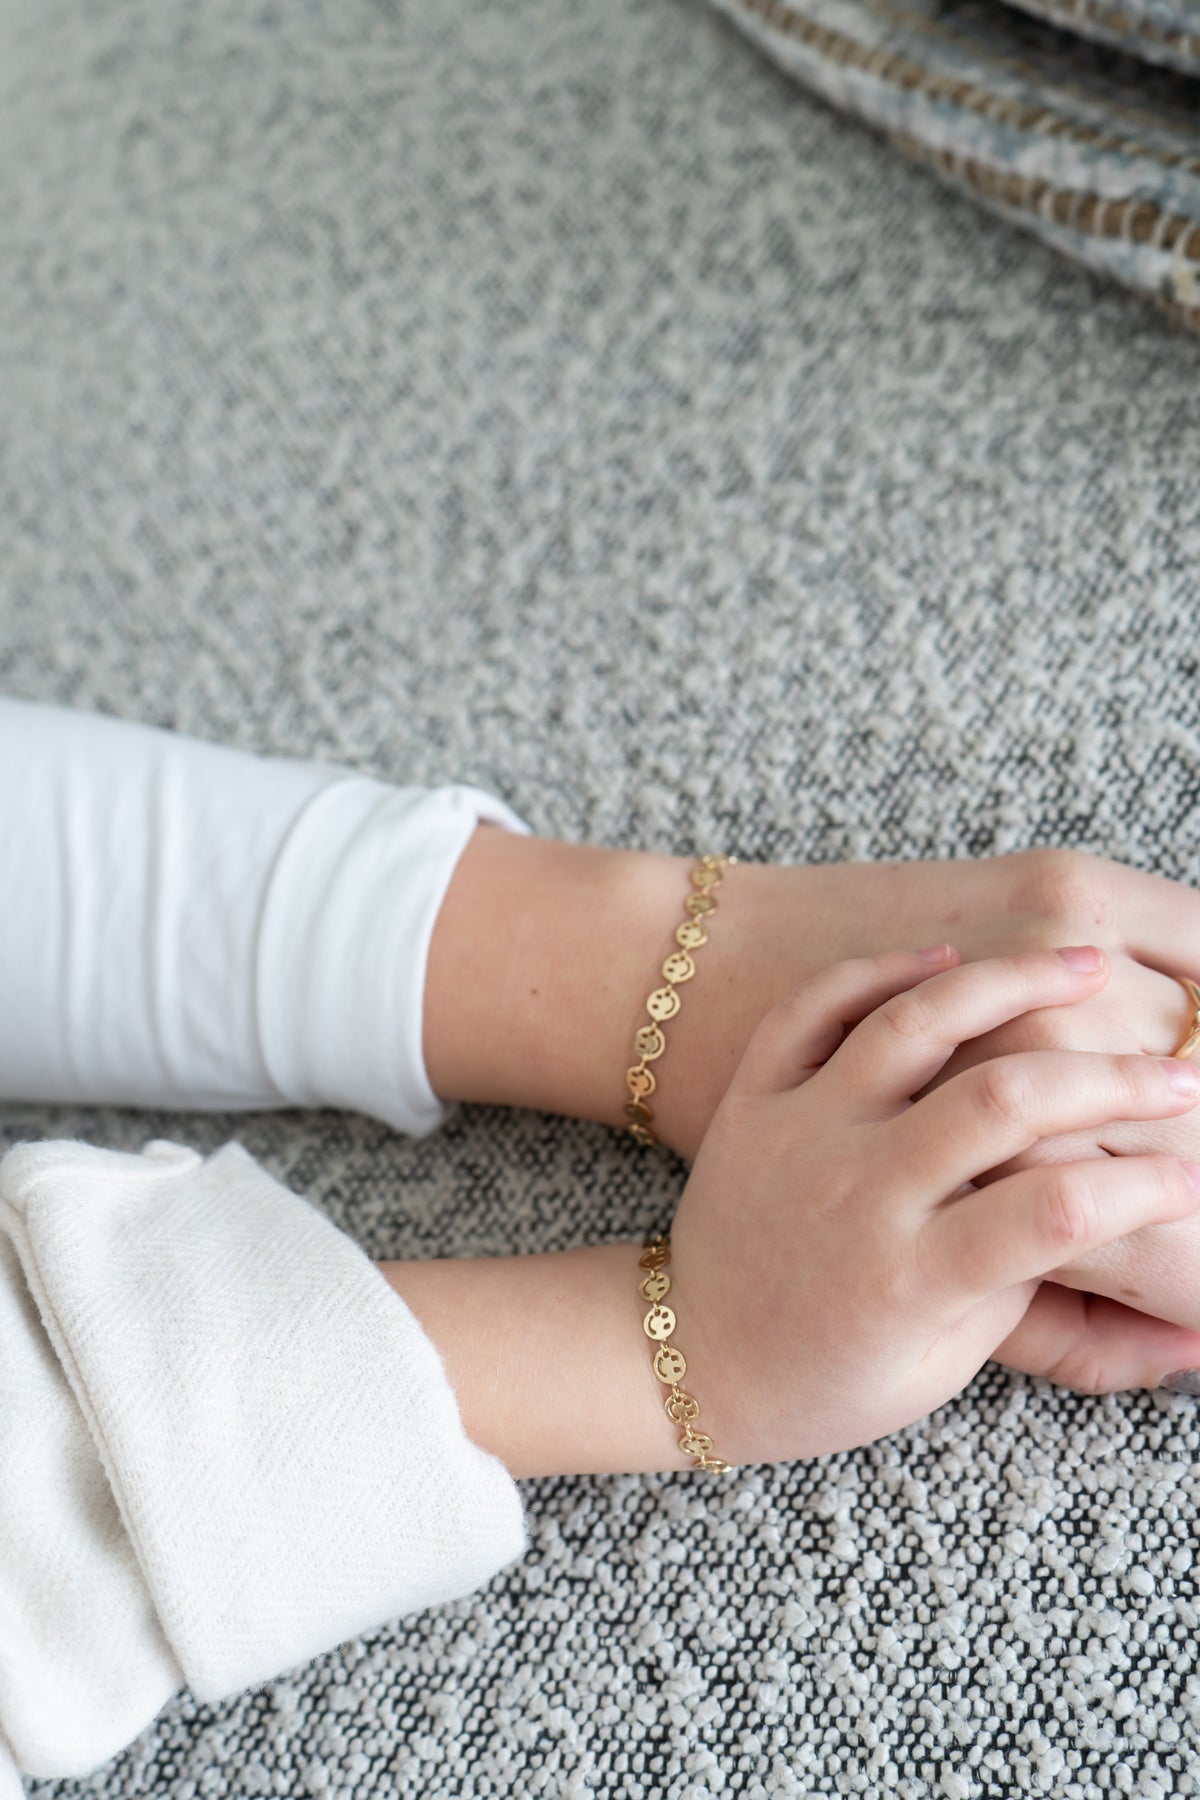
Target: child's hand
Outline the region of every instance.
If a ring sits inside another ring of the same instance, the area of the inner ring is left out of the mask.
[[[670,1305],[702,1429],[726,1462],[793,1460],[874,1441],[925,1415],[958,1392],[1017,1326],[1044,1275],[1149,1224],[1187,1217],[1200,1209],[1200,1168],[1163,1155],[1121,1156],[1028,1169],[974,1190],[971,1180],[1046,1137],[1116,1120],[1168,1118],[1190,1109],[1198,1095],[1173,1085],[1192,1076],[1192,1066],[1172,1059],[1048,1050],[1002,1056],[969,1069],[912,1103],[958,1046],[1031,1009],[1059,1006],[1091,996],[1104,979],[1104,958],[1089,971],[1072,969],[1054,950],[957,965],[949,948],[938,964],[906,951],[836,964],[804,984],[759,1025],[704,1137],[672,1228]]]

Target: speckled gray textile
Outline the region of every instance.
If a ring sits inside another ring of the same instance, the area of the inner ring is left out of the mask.
[[[8,692],[108,710],[248,747],[340,759],[394,780],[471,780],[502,794],[542,833],[685,851],[716,844],[755,858],[940,857],[1067,841],[1200,880],[1200,711],[1196,696],[1200,346],[1130,295],[984,212],[789,81],[710,8],[682,0],[517,0],[481,5],[8,1],[0,16],[0,681]],[[477,1596],[397,1623],[214,1711],[184,1697],[95,1779],[36,1784],[39,1800],[341,1796],[759,1797],[1200,1794],[1196,1568],[1200,1427],[1193,1403],[1158,1393],[1089,1400],[988,1367],[959,1400],[885,1444],[792,1467],[745,1468],[719,1488],[688,1475],[530,1482],[534,1548]],[[668,1218],[683,1175],[601,1128],[473,1108],[419,1143],[356,1114],[173,1115],[3,1107],[3,1138],[71,1135],[129,1149],[162,1135],[210,1149],[234,1136],[377,1256],[528,1251],[627,1238]]]

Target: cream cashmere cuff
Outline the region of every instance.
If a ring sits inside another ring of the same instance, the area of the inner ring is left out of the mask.
[[[501,1462],[466,1438],[439,1356],[413,1316],[365,1254],[306,1201],[286,1190],[236,1141],[209,1157],[162,1139],[131,1155],[69,1140],[15,1145],[0,1162],[0,1800],[22,1794],[18,1770],[37,1776],[81,1775],[109,1758],[140,1732],[181,1684],[206,1702],[255,1686],[370,1627],[471,1591],[528,1547],[518,1488]]]

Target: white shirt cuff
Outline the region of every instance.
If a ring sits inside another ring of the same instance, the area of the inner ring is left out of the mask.
[[[431,789],[397,788],[368,777],[351,776],[318,791],[293,825],[273,871],[262,914],[257,965],[257,1007],[262,1054],[273,1083],[292,1105],[359,1109],[412,1136],[430,1132],[453,1110],[430,1087],[423,1052],[424,988],[433,927],[461,853],[481,820],[528,835],[529,827],[503,802],[467,784]]]

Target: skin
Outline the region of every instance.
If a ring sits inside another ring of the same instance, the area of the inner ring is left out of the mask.
[[[1091,970],[1068,966],[1082,951],[1031,952],[956,966],[922,979],[913,952],[899,952],[833,965],[777,1008],[756,1031],[701,1146],[673,1226],[673,1258],[684,1303],[681,1320],[699,1349],[706,1405],[721,1456],[743,1460],[791,1460],[867,1443],[924,1416],[957,1393],[1025,1317],[1043,1278],[1069,1256],[1087,1257],[1132,1232],[1200,1217],[1200,1165],[1156,1154],[1042,1163],[976,1186],[980,1170],[1015,1160],[1038,1139],[1062,1131],[1101,1129],[1116,1116],[1157,1120],[1191,1111],[1200,1092],[1195,1070],[1142,1055],[1030,1050],[981,1061],[935,1084],[956,1048],[1047,1004],[1069,1007],[1102,978],[1104,958],[1096,952]]]
[[[1128,1234],[1200,1215],[1200,1168],[1163,1154],[1044,1164],[997,1178],[985,1193],[972,1181],[1051,1133],[1103,1128],[1115,1118],[1170,1120],[1195,1106],[1200,1082],[1187,1066],[1142,1055],[1031,1051],[984,1060],[937,1084],[956,1047],[1045,1006],[1079,1006],[1105,982],[1108,959],[1096,951],[1084,970],[1046,950],[961,965],[950,948],[931,957],[903,951],[838,964],[806,982],[760,1021],[707,1131],[672,1224],[671,1304],[708,1433],[726,1462],[793,1460],[883,1437],[945,1402],[973,1376],[1034,1303],[1044,1276],[1068,1255],[1085,1257]],[[381,1265],[440,1350],[468,1435],[519,1475],[691,1467],[661,1406],[667,1391],[652,1373],[653,1343],[637,1327],[648,1306],[637,1294],[639,1245],[613,1245],[542,1256]],[[1145,1375],[1136,1344],[1122,1374]]]
[[[964,964],[1082,941],[1099,947],[1098,965],[1069,997],[1048,992],[960,1039],[910,1093],[914,1113],[962,1075],[1020,1054],[1072,1052],[1155,1068],[1184,1037],[1191,1009],[1174,975],[1195,970],[1190,945],[1200,944],[1200,895],[1177,883],[1072,852],[1034,852],[974,862],[786,868],[742,864],[726,873],[709,933],[657,1070],[655,1132],[707,1179],[726,1133],[710,1135],[741,1062],[765,1021],[813,1005],[803,984],[843,963],[949,937]],[[681,913],[693,859],[557,843],[481,826],[463,853],[435,924],[427,969],[424,1049],[432,1085],[446,1099],[535,1107],[620,1126],[633,1038]],[[609,1245],[544,1256],[383,1264],[442,1352],[470,1434],[520,1474],[691,1467],[674,1443],[639,1324],[637,1245]],[[1200,1219],[1184,1206],[1176,1214],[1125,1219],[1118,1234],[1061,1233],[1041,1274],[1010,1282],[966,1362],[976,1358],[984,1334],[996,1339],[982,1356],[1091,1394],[1160,1383],[1168,1372],[1200,1365]],[[1000,1185],[1019,1173],[1086,1179],[1093,1216],[1105,1182],[1127,1180],[1142,1156],[1200,1159],[1200,1123],[1189,1103],[1146,1110],[1128,1086],[1101,1117],[1038,1114],[1039,1133],[996,1138],[993,1160],[977,1159],[973,1187]],[[708,1372],[703,1421],[733,1433],[717,1450],[728,1458],[764,1449],[738,1450],[731,1383],[723,1395],[717,1370],[749,1333],[707,1292],[694,1245],[730,1229],[732,1175],[705,1212],[689,1183],[672,1270],[680,1303],[678,1344]],[[893,1278],[876,1261],[864,1275],[862,1230],[843,1242],[847,1278],[867,1280],[868,1308]],[[813,1136],[789,1123],[789,1157],[806,1172],[819,1167]],[[791,1180],[789,1207],[799,1220],[821,1218],[819,1194]],[[834,1290],[821,1289],[822,1317],[843,1337]],[[811,1368],[827,1384],[837,1365],[832,1344]],[[828,1061],[853,1020],[842,1018],[823,1040]],[[770,1459],[797,1453],[782,1440],[764,1445]],[[740,1160],[760,1154],[743,1128]],[[938,1133],[953,1140],[953,1121],[942,1115]],[[909,1189],[894,1204],[910,1220]],[[1019,1105],[1032,1104],[1031,1077]]]
[[[1169,1055],[1187,1032],[1191,1008],[1175,976],[1200,969],[1200,895],[1179,883],[1072,851],[1037,851],[978,861],[786,867],[741,864],[726,873],[710,931],[660,1063],[654,1130],[678,1154],[692,1160],[740,1058],[763,1016],[800,983],[837,961],[940,941],[953,942],[963,961],[1086,940],[1106,951],[1108,973],[1082,1005],[1036,1008],[960,1048],[936,1080],[1006,1051],[1055,1048]],[[623,1126],[624,1070],[634,1060],[633,1037],[681,912],[693,859],[557,843],[481,826],[468,846],[447,895],[431,942],[425,1014],[425,1057],[436,1092],[450,1098],[526,1106]],[[1112,1387],[1103,1361],[1076,1361],[1077,1328],[1089,1319],[1112,1335],[1145,1332],[1144,1314],[1200,1333],[1200,1227],[1189,1222],[1146,1231],[1062,1265],[1030,1328],[1004,1342],[998,1361],[1091,1392]],[[1045,1137],[980,1181],[1038,1162],[1152,1151],[1200,1159],[1200,1120],[1128,1121]]]

